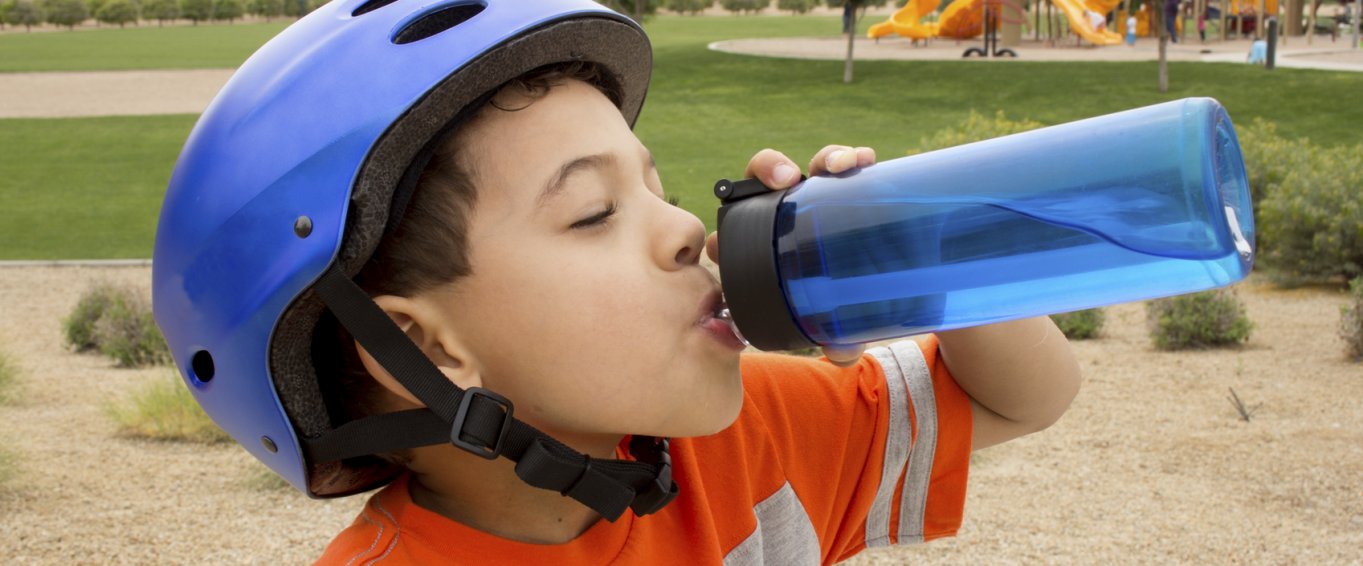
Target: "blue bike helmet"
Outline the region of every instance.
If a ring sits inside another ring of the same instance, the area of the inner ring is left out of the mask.
[[[314,497],[344,496],[388,484],[403,468],[370,455],[447,441],[486,458],[506,457],[517,462],[516,472],[526,483],[572,496],[614,520],[628,507],[641,515],[659,510],[676,495],[665,439],[632,438],[630,460],[592,460],[516,419],[512,402],[480,387],[463,391],[448,381],[352,280],[399,219],[430,151],[506,81],[546,65],[583,60],[604,69],[621,89],[620,111],[632,125],[644,100],[651,67],[651,49],[644,33],[635,22],[586,0],[335,0],[289,27],[246,61],[200,117],[178,160],[161,211],[153,262],[154,313],[187,386],[211,418],[251,453],[297,488]],[[313,332],[326,310],[428,408],[338,423],[329,415],[312,358]]]

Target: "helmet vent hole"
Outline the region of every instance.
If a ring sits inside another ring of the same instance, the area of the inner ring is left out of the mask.
[[[352,17],[356,17],[383,7],[393,3],[397,0],[369,0],[358,7],[351,13]]]
[[[456,4],[426,14],[409,23],[398,32],[393,39],[394,44],[406,44],[425,39],[455,27],[467,21],[483,11],[485,7],[481,4]],[[379,3],[385,0],[374,0]]]
[[[191,359],[191,368],[196,378],[202,382],[208,382],[213,379],[215,372],[215,366],[211,354],[205,350],[200,350],[193,355]]]

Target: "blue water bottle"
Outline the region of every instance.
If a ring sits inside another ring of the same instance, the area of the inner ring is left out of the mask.
[[[770,191],[755,180],[718,182],[721,281],[733,322],[750,344],[765,350],[859,343],[1187,293],[1228,285],[1248,275],[1254,259],[1254,226],[1248,185],[1237,137],[1225,109],[1211,98],[1189,98],[890,161],[835,176],[812,178],[787,191]]]

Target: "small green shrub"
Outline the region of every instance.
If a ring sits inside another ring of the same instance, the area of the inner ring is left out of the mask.
[[[1363,277],[1358,277],[1349,282],[1349,303],[1341,308],[1340,336],[1345,341],[1345,351],[1348,356],[1355,361],[1363,361]]]
[[[63,323],[66,341],[76,351],[97,350],[115,360],[119,367],[137,367],[170,362],[169,352],[163,336],[154,321],[149,302],[142,293],[132,288],[99,284],[86,292]]]
[[[1079,340],[1097,338],[1105,322],[1105,311],[1100,308],[1096,308],[1052,315],[1050,316],[1057,326],[1066,337],[1073,340]]]
[[[1255,208],[1259,262],[1280,282],[1290,284],[1327,281],[1335,277],[1351,278],[1363,275],[1363,191],[1363,144],[1347,147],[1320,147],[1306,139],[1290,140],[1280,137],[1272,124],[1257,120],[1238,133]]]
[[[1227,346],[1235,345],[1248,340],[1253,325],[1246,315],[1244,305],[1233,292],[1225,289],[1208,291],[1147,302],[1147,319],[1151,338],[1156,348],[1163,350],[1173,350]]]
[[[169,363],[170,359],[168,347],[163,336],[155,323],[149,302],[138,294],[130,293],[123,295],[118,295],[95,325],[95,332],[100,352],[114,359],[119,367],[139,367]]]
[[[106,284],[100,284],[88,290],[79,300],[76,306],[63,323],[66,344],[79,352],[99,349],[95,334],[95,325],[112,303],[115,296],[125,292]]]
[[[1005,136],[1039,128],[1045,124],[1028,119],[1018,120],[1008,119],[1001,110],[991,119],[972,110],[967,118],[956,126],[938,131],[931,135],[920,140],[918,151],[909,151],[910,154],[935,150]]]
[[[193,398],[189,391],[174,372],[166,372],[163,377],[147,384],[126,398],[106,406],[106,412],[117,424],[119,434],[127,437],[212,444],[231,441],[230,437],[211,420]]]

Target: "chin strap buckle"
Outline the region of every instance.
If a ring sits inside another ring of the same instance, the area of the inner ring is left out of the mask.
[[[507,436],[512,427],[514,407],[508,399],[496,393],[480,387],[469,387],[460,399],[450,430],[450,442],[465,451],[489,460],[495,459],[502,454]],[[472,415],[473,430],[464,430]],[[488,402],[474,405],[475,399],[484,399]],[[489,425],[497,428],[489,430]]]
[[[659,472],[647,485],[640,486],[630,506],[636,515],[643,516],[659,511],[676,498],[680,490],[673,480],[669,449],[669,441],[665,438],[643,437],[632,437],[630,444],[630,452],[638,461],[655,466]]]

